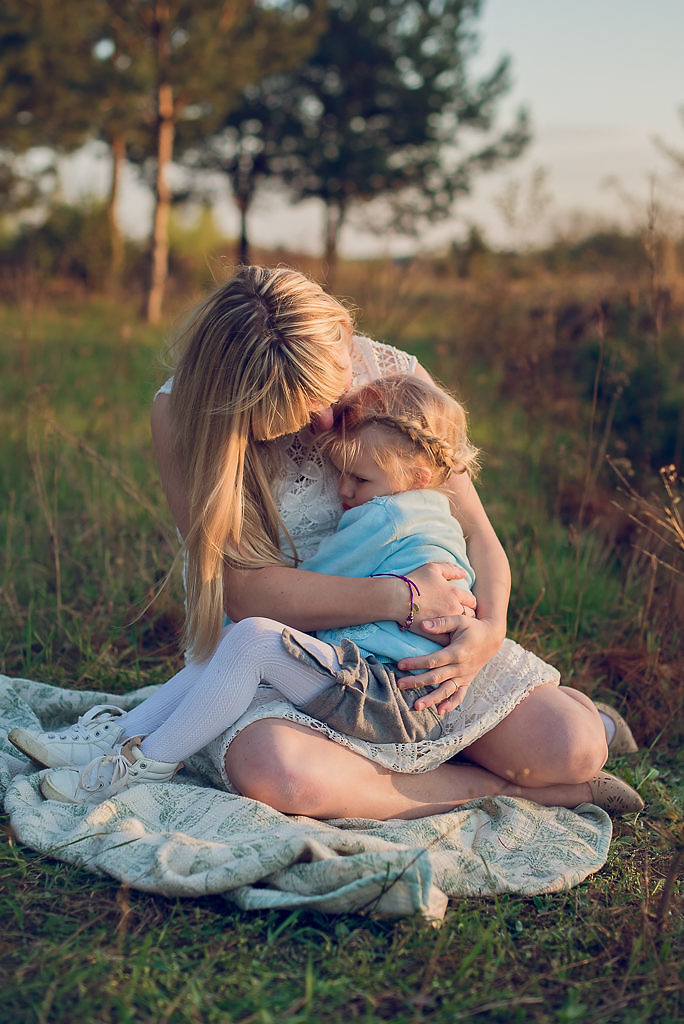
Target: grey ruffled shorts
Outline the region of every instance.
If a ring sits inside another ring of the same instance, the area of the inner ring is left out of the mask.
[[[405,676],[394,663],[381,662],[373,656],[363,657],[355,643],[344,638],[339,646],[333,645],[340,665],[337,672],[315,654],[315,650],[305,647],[289,629],[285,628],[282,634],[283,644],[289,655],[328,676],[331,684],[309,702],[301,707],[302,711],[346,736],[375,743],[413,743],[424,739],[435,740],[444,734],[443,720],[433,707],[417,710],[412,706],[419,696],[432,692],[432,688],[419,688],[403,691],[397,687],[396,678]]]

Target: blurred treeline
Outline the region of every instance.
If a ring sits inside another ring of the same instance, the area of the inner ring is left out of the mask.
[[[448,383],[456,382],[467,396],[481,379],[513,399],[517,395],[528,412],[580,427],[580,407],[594,416],[595,440],[604,456],[629,460],[630,472],[639,476],[671,463],[681,467],[684,442],[684,342],[682,325],[684,309],[684,243],[657,231],[654,224],[633,233],[604,230],[523,252],[493,250],[475,228],[462,243],[454,243],[440,253],[412,258],[341,261],[335,289],[360,311],[361,326],[374,336],[417,351]],[[125,297],[129,310],[141,309],[145,301],[147,244],[126,240],[121,275],[114,288],[110,277],[109,226],[105,203],[56,205],[43,223],[0,236],[0,298],[11,305],[31,307],[70,297]],[[208,210],[189,228],[173,216],[170,225],[168,315],[183,309],[239,261],[235,241],[222,238]],[[287,250],[253,250],[254,261],[269,264],[286,263],[324,280],[326,261]]]
[[[168,270],[169,220],[173,203],[192,201],[212,205],[218,182],[228,182],[241,218],[239,260],[249,260],[248,213],[260,189],[277,187],[293,204],[312,198],[321,202],[325,216],[323,247],[329,279],[334,274],[340,229],[359,207],[378,229],[415,233],[426,224],[449,216],[456,198],[469,190],[472,177],[520,155],[530,138],[527,113],[520,109],[502,128],[496,116],[511,83],[508,59],[502,57],[488,73],[473,75],[470,62],[477,50],[478,0],[277,0],[82,0],[5,0],[0,9],[0,213],[16,228],[22,207],[37,224],[55,203],[58,157],[95,144],[111,158],[111,187],[95,245],[73,211],[54,208],[45,226],[47,249],[24,231],[25,243],[39,246],[33,258],[41,270],[50,262],[50,230],[61,232],[70,246],[57,270],[80,267],[80,273],[120,283],[126,274],[125,242],[118,222],[123,170],[135,173],[154,195],[154,214],[145,264],[127,272],[145,276],[147,320],[160,320]]]

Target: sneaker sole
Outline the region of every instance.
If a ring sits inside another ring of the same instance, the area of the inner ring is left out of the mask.
[[[46,747],[30,732],[21,728],[15,728],[8,735],[9,741],[21,752],[43,767],[50,768],[70,767],[75,766],[75,762],[51,757]],[[115,744],[110,747],[98,748],[93,752],[89,752],[87,759],[82,762],[83,765],[87,764],[95,757],[109,753]]]
[[[51,782],[51,770],[46,770],[40,779],[40,790],[45,799],[68,804],[87,806],[94,806],[107,800],[114,799],[120,795],[124,795],[132,788],[138,785],[155,785],[170,782],[175,775],[183,766],[182,762],[173,766],[172,770],[156,778],[134,778],[117,792],[93,791],[93,797],[84,799],[82,795],[75,798],[65,793],[64,789],[58,789]],[[72,778],[78,785],[79,771],[78,766],[66,770],[74,771]]]
[[[59,765],[52,764],[45,760],[45,749],[43,745],[37,742],[34,736],[29,732],[20,728],[11,730],[8,735],[8,739],[18,750],[39,764],[48,767],[59,767]]]
[[[62,803],[75,803],[75,801],[69,799],[60,791],[53,788],[50,781],[48,772],[40,781],[40,789],[42,794],[45,799],[55,801]]]

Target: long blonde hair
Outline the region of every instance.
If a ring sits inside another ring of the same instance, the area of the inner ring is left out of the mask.
[[[187,557],[187,614],[184,640],[194,660],[208,658],[218,642],[223,618],[223,569],[225,564],[240,568],[254,568],[284,561],[278,542],[282,523],[271,492],[274,464],[269,441],[297,431],[309,422],[312,411],[335,403],[349,381],[348,346],[352,332],[351,315],[339,302],[302,274],[292,269],[245,266],[212,293],[195,309],[177,335],[182,351],[175,374],[171,398],[174,448],[188,493],[191,523],[184,541]]]
[[[419,465],[430,470],[429,487],[439,487],[445,484],[452,473],[468,473],[473,477],[479,469],[478,450],[468,440],[466,413],[464,407],[446,391],[412,374],[395,374],[371,382],[343,396],[336,406],[332,429],[321,438],[321,445],[342,470],[347,461],[351,463],[364,445],[363,430],[374,426],[372,459],[398,486],[410,488],[414,469]]]

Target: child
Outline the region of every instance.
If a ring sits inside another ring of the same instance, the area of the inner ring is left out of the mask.
[[[97,758],[84,768],[57,768],[44,774],[40,787],[47,798],[70,802],[97,803],[137,782],[170,780],[182,761],[233,724],[248,707],[260,682],[267,682],[297,706],[345,734],[378,743],[411,743],[425,739],[438,741],[461,711],[458,707],[440,717],[426,690],[409,689],[407,696],[397,685],[399,659],[436,650],[436,642],[409,632],[420,596],[409,572],[428,562],[450,562],[463,568],[469,587],[474,581],[461,527],[451,511],[447,490],[440,490],[453,472],[474,472],[478,455],[467,439],[465,412],[447,393],[413,375],[381,378],[338,402],[333,428],[323,439],[323,446],[340,473],[339,488],[344,510],[337,533],[323,541],[317,553],[299,567],[332,575],[397,575],[407,585],[408,611],[404,624],[385,622],[320,632],[314,637],[268,619],[252,618],[227,626],[213,656],[206,662],[188,664],[167,686],[186,694],[148,736],[128,738],[118,754]],[[557,671],[511,641],[505,640],[507,671],[534,674],[537,686],[560,681]],[[591,791],[596,800],[608,783],[601,777]],[[629,787],[615,779],[623,799]]]

